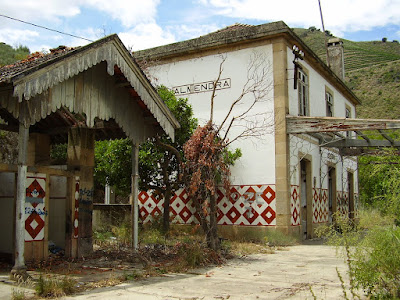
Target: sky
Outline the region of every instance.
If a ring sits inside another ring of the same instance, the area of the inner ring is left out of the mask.
[[[0,0],[0,14],[88,39],[93,41],[113,33],[117,33],[127,48],[133,50],[140,50],[193,38],[206,34],[236,23],[256,25],[276,21],[283,21],[290,27],[308,28],[312,26],[322,29],[318,0],[164,0],[12,0]],[[326,29],[336,36],[355,41],[381,40],[385,36],[389,41],[400,40],[400,0],[320,0]],[[50,31],[0,16],[0,41],[15,47],[19,45],[28,46],[31,52],[40,51],[47,51],[60,45],[73,46],[86,45],[88,41]]]

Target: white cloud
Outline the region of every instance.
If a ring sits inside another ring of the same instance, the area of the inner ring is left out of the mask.
[[[255,0],[200,0],[200,3],[209,8],[212,7],[216,15],[235,18],[252,19],[263,21],[273,21],[282,20],[290,26],[296,26],[307,27],[311,26],[322,27],[320,17],[318,3],[317,1],[301,1],[293,0],[277,1]],[[338,0],[334,1],[330,0],[321,1],[325,25],[326,28],[334,33],[339,32],[350,31],[369,30],[375,27],[384,26],[390,24],[400,24],[400,1],[382,0],[369,1],[361,0]]]
[[[140,24],[128,31],[119,33],[119,36],[127,48],[134,50],[145,49],[161,45],[172,43],[176,41],[175,36],[171,33],[167,31],[163,31],[163,29],[155,23],[149,23],[147,24]]]
[[[1,41],[9,45],[15,46],[20,45],[25,45],[29,42],[30,42],[34,41],[38,36],[39,38],[39,33],[35,31],[28,30],[24,30],[8,28],[3,28],[0,32],[0,41]]]
[[[40,0],[42,1],[22,0],[15,1],[5,0],[0,0],[1,13],[9,16],[32,22],[39,20],[43,20],[61,23],[61,17],[73,17],[79,15],[84,7],[89,9],[103,12],[115,19],[121,22],[124,27],[130,27],[140,23],[153,22],[156,16],[157,10],[160,0],[147,0],[143,1],[139,0],[68,0]]]
[[[124,27],[128,28],[141,23],[153,22],[156,16],[157,11],[157,7],[161,0],[128,0],[130,1],[122,0],[88,0],[84,2],[92,8],[102,11],[112,16],[112,18],[119,20]]]
[[[39,20],[46,20],[55,22],[59,22],[59,17],[72,17],[78,15],[80,12],[80,0],[69,0],[67,5],[65,1],[57,0],[43,0],[39,1],[25,0],[12,1],[8,0],[0,0],[1,13],[8,16],[32,22]]]
[[[173,26],[169,26],[168,29],[169,32],[173,32],[176,36],[177,40],[184,40],[198,37],[209,33],[221,29],[219,25],[213,24],[192,24],[188,25],[184,24],[183,25]]]

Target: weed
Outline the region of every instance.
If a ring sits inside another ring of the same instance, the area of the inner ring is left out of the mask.
[[[123,275],[123,279],[126,281],[136,280],[142,278],[143,276],[144,275],[136,271],[132,271],[131,273],[125,274]]]
[[[344,299],[349,300],[348,296],[347,295],[345,283],[343,278],[337,267],[336,266],[336,271],[339,279],[341,283],[342,290],[344,298]]]
[[[312,286],[313,285],[309,284],[309,289],[312,296],[314,300],[317,300],[317,298],[312,288]]]
[[[299,241],[298,237],[283,233],[278,230],[272,230],[267,232],[266,237],[263,239],[271,246],[289,246],[297,244]]]
[[[357,289],[362,288],[370,297],[379,299],[386,298],[400,298],[400,254],[398,250],[400,247],[400,228],[392,225],[382,225],[382,221],[376,225],[360,229],[357,225],[342,216],[336,216],[336,226],[325,227],[325,236],[328,237],[328,243],[338,246],[342,249],[348,267],[350,291],[353,299],[360,298],[356,293]],[[366,224],[365,216],[374,214],[368,214],[364,212],[361,214],[360,224]],[[338,272],[338,276],[344,286],[342,276]]]
[[[230,244],[231,253],[237,256],[241,256],[260,253],[267,254],[271,254],[275,253],[275,251],[274,247],[269,247],[266,243],[244,242],[239,242],[233,241]]]
[[[60,280],[59,279],[45,278],[41,275],[40,276],[38,282],[35,288],[37,295],[41,297],[60,297],[72,294],[76,289],[76,281],[73,279],[66,276]]]
[[[13,300],[25,300],[26,298],[25,292],[22,290],[12,289],[12,293],[11,298]]]

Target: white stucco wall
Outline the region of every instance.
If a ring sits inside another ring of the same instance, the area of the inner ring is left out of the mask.
[[[230,79],[230,88],[217,90],[215,99],[214,118],[216,124],[220,124],[228,112],[232,102],[240,96],[248,78],[248,70],[251,63],[257,57],[256,61],[260,66],[255,73],[251,70],[250,74],[256,74],[260,77],[262,70],[268,73],[263,83],[268,86],[268,92],[264,98],[265,102],[259,103],[251,114],[264,112],[268,113],[269,133],[258,139],[253,138],[233,142],[231,149],[240,148],[243,154],[241,158],[232,169],[232,184],[252,184],[275,184],[275,152],[274,137],[272,131],[274,105],[273,100],[272,48],[271,44],[254,48],[238,50],[218,55],[211,55],[150,67],[149,71],[155,85],[164,85],[169,88],[212,81],[217,79],[221,62],[226,57],[220,79]],[[210,115],[210,101],[212,92],[210,91],[178,95],[177,97],[188,98],[193,108],[195,117],[199,119],[200,124],[206,123]],[[246,95],[245,104],[239,107],[233,112],[233,116],[237,116],[240,112],[244,110],[253,99],[251,95]],[[240,132],[240,128],[235,128],[228,137],[232,139]]]

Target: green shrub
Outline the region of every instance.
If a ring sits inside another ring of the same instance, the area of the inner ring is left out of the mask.
[[[389,217],[382,217],[378,211],[370,211],[360,213],[360,222],[357,224],[347,218],[340,215],[335,216],[336,224],[322,228],[317,231],[320,236],[326,237],[329,244],[337,246],[342,250],[349,269],[350,290],[355,298],[355,290],[360,288],[372,298],[381,299],[391,299],[400,297],[400,228],[392,225],[393,223]]]
[[[354,273],[354,279],[358,286],[361,287],[370,295],[377,298],[389,298],[400,297],[400,227],[376,227],[367,232],[366,236],[356,248],[354,255],[354,260],[352,261]]]

